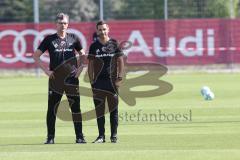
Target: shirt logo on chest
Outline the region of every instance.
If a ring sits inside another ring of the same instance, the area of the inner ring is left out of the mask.
[[[66,45],[66,42],[65,41],[61,41],[60,44],[60,45],[63,49]]]
[[[107,45],[102,47],[102,51],[108,53],[106,54],[114,53],[116,51],[117,47],[115,43],[111,42],[110,41]]]
[[[58,44],[54,41],[52,43],[55,48],[58,48]]]
[[[96,54],[99,54],[100,52],[100,50],[98,48],[96,51]]]

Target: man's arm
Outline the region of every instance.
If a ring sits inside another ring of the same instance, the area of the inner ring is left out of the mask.
[[[78,56],[79,58],[77,60],[78,66],[77,71],[75,76],[76,78],[79,77],[82,71],[84,66],[83,66],[85,58],[85,53],[83,49],[82,49],[78,52],[76,53],[80,54]]]
[[[121,57],[118,57],[117,61],[118,65],[118,77],[121,77],[121,79],[124,75],[124,61],[123,56],[119,56]]]
[[[116,87],[119,87],[124,75],[124,61],[123,56],[121,56],[117,58],[117,72],[118,70],[117,77],[118,75],[116,82],[115,83]]]
[[[40,58],[40,57],[43,53],[41,50],[37,49],[33,55],[33,58],[38,66],[40,67],[49,78],[54,78],[53,71],[51,71],[47,68],[46,68]]]
[[[93,64],[93,60],[89,59],[88,66],[88,74],[90,83],[93,84],[94,80],[94,71]]]
[[[91,59],[89,59],[88,64],[88,75],[90,83],[93,84],[95,79],[94,77],[94,73],[93,60]]]

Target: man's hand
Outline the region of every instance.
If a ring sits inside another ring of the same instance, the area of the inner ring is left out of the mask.
[[[46,72],[45,70],[46,75],[51,79],[52,79],[56,78],[54,76],[54,72],[52,71],[47,70]]]
[[[119,88],[122,82],[122,80],[117,79],[115,82],[115,86],[118,88]]]
[[[78,78],[80,75],[83,69],[83,66],[80,66],[76,71],[75,78]]]

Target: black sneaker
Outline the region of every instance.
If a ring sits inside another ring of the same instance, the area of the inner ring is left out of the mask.
[[[98,136],[96,140],[91,143],[105,143],[105,136]]]
[[[54,144],[54,139],[52,138],[47,138],[46,142],[43,144]]]
[[[76,141],[77,144],[85,144],[86,142],[84,138],[83,137],[81,138],[77,138]]]
[[[117,137],[112,137],[110,138],[111,142],[112,143],[117,143]]]

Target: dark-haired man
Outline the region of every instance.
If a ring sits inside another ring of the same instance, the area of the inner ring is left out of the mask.
[[[54,144],[56,115],[57,109],[62,97],[64,90],[70,104],[72,113],[75,114],[81,115],[80,108],[79,83],[78,78],[82,70],[81,62],[77,64],[77,58],[75,52],[77,52],[80,56],[80,62],[84,53],[83,49],[79,40],[74,34],[67,33],[67,30],[69,22],[69,16],[63,13],[59,13],[56,17],[56,25],[57,33],[48,36],[44,38],[44,39],[39,46],[34,55],[34,60],[38,65],[46,74],[49,78],[48,104],[47,119],[46,117],[47,123],[47,139],[45,144]],[[55,71],[58,67],[62,65],[67,61],[73,59],[72,74],[67,77],[64,82],[68,85],[72,85],[72,86],[76,87],[74,93],[68,94],[66,89],[64,86],[60,86],[61,90],[59,92],[59,88],[52,87],[52,84],[57,84],[59,80]],[[74,125],[76,137],[76,143],[86,143],[83,136],[82,129],[82,121],[74,121]],[[48,51],[50,59],[49,70],[40,59],[40,56],[46,51]]]
[[[107,99],[110,114],[111,134],[110,139],[112,143],[116,143],[117,141],[118,114],[118,88],[122,82],[124,65],[123,57],[123,53],[118,45],[117,41],[109,37],[109,28],[108,24],[103,21],[99,21],[96,25],[96,28],[98,37],[96,41],[91,44],[89,51],[88,60],[89,58],[88,71],[89,77],[91,84],[92,88],[95,107],[96,112],[99,135],[93,143],[105,143],[105,100]]]

